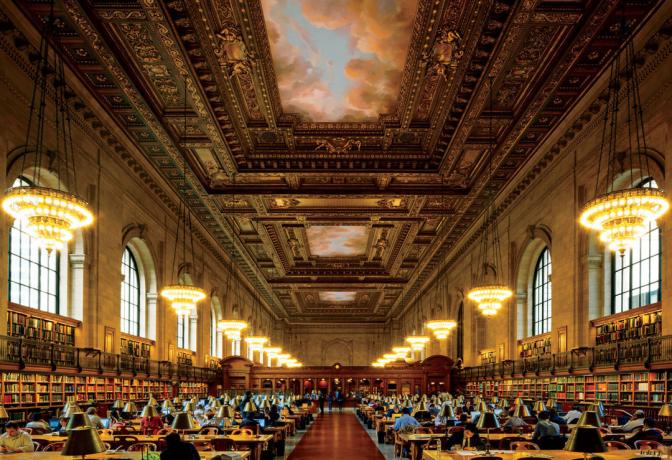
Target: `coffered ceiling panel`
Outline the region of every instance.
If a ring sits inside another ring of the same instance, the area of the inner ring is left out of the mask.
[[[479,216],[489,194],[501,190],[537,150],[614,56],[623,19],[634,31],[664,0],[411,0],[290,1],[286,0],[58,0],[58,48],[76,75],[132,141],[177,190],[205,226],[253,282],[279,316],[290,322],[326,318],[342,321],[386,321],[425,281],[446,251],[457,244]],[[16,4],[37,28],[42,26],[50,7],[40,0],[16,0]],[[490,143],[494,144],[491,175],[487,161]]]

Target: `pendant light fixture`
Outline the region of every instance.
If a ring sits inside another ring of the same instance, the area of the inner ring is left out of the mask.
[[[2,204],[3,210],[16,220],[22,223],[24,230],[40,247],[50,250],[62,250],[73,237],[75,230],[86,227],[92,224],[94,217],[86,201],[78,197],[72,138],[71,117],[68,101],[72,96],[71,90],[66,86],[64,64],[60,56],[54,50],[53,65],[49,64],[50,54],[49,39],[57,39],[54,33],[54,6],[52,1],[49,15],[41,35],[39,54],[36,65],[24,147],[26,151],[22,157],[21,173],[26,172],[26,159],[30,149],[34,149],[35,162],[33,166],[33,184],[15,186],[6,191]],[[47,93],[51,91],[53,86],[54,101],[55,149],[47,153],[45,144]],[[56,172],[56,182],[53,187],[40,185],[44,180],[42,171],[47,168]]]
[[[669,202],[663,190],[656,188],[638,187],[636,182],[650,178],[650,172],[639,87],[636,59],[632,37],[627,38],[627,24],[624,14],[620,29],[625,45],[616,55],[611,63],[608,89],[603,121],[603,128],[595,189],[595,197],[585,205],[580,216],[580,224],[586,228],[598,232],[600,241],[606,244],[611,251],[618,252],[623,255],[627,249],[631,249],[649,229],[669,208]],[[618,176],[617,165],[622,163],[625,159],[630,163],[629,185],[622,189],[616,189]],[[621,152],[617,152],[618,135],[628,139]],[[625,128],[619,125],[625,119]],[[635,169],[639,169],[639,174],[635,176]],[[623,73],[625,82],[620,82]]]
[[[188,284],[184,281],[179,279],[179,268],[177,264],[177,254],[180,243],[180,234],[182,238],[182,263],[187,263],[187,231],[189,232],[190,240],[191,267],[195,266],[194,248],[193,239],[193,233],[190,210],[182,198],[180,197],[179,202],[175,244],[174,249],[171,277],[177,277],[177,281],[173,278],[172,282],[161,290],[161,296],[170,302],[172,307],[178,316],[186,317],[191,315],[196,311],[197,303],[205,299],[207,295],[203,289]],[[186,78],[184,84],[184,126],[182,143],[186,142],[187,134],[187,101]],[[182,184],[185,190],[187,186],[186,175],[186,171],[187,165],[185,160],[182,171]]]
[[[487,202],[482,232],[481,253],[479,258],[480,266],[476,276],[476,285],[468,292],[467,297],[476,303],[481,313],[485,316],[494,316],[502,307],[504,302],[512,296],[513,292],[502,280],[501,272],[503,268],[498,230],[494,207],[496,193],[488,190],[488,185],[493,176],[493,160],[495,148],[494,141],[494,134],[492,125],[493,111],[493,90],[494,78],[490,76],[490,85],[489,90],[490,96],[489,131],[490,142],[488,153],[488,175],[486,183],[486,198]]]

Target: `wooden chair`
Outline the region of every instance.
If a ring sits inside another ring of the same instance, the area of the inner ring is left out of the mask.
[[[215,438],[210,441],[214,450],[217,451],[241,450],[245,450],[242,445],[235,450],[235,443],[231,439],[223,438]]]
[[[536,443],[527,441],[515,441],[510,443],[510,450],[516,451],[539,450],[540,450],[540,448]]]
[[[419,434],[431,434],[432,432],[431,428],[429,427],[417,427],[414,429],[414,433]]]
[[[208,440],[194,440],[196,441],[191,441],[191,442],[196,449],[196,450],[200,452],[203,451],[212,451],[213,449],[212,443]]]
[[[244,429],[236,429],[232,431],[231,435],[248,436],[253,436],[254,434],[252,430],[247,428],[242,428]]]
[[[407,444],[399,437],[399,433],[395,431],[394,445],[393,454],[395,459],[397,458],[397,454],[400,459],[403,458],[403,452],[405,447],[407,447]]]
[[[137,452],[148,451],[153,452],[157,451],[157,446],[155,443],[145,442],[137,442],[139,443],[132,444],[128,446],[127,451],[130,452]]]
[[[111,429],[99,429],[97,430],[100,436],[106,436],[113,437],[114,435],[114,431]]]
[[[524,442],[527,440],[523,437],[517,436],[507,436],[502,438],[499,442],[499,448],[503,450],[514,450],[510,448],[513,442]]]
[[[121,446],[122,449],[126,450],[129,446],[138,442],[139,442],[138,438],[134,436],[122,435],[115,435],[114,438],[114,443],[120,446]]]
[[[62,451],[63,448],[65,443],[63,442],[53,442],[48,444],[41,450],[44,452],[58,452]]]
[[[35,441],[33,441],[33,450],[36,452],[41,450],[42,446],[39,442]]]
[[[203,435],[219,435],[221,430],[217,427],[213,426],[207,426],[202,428],[201,428],[198,433],[198,434]]]
[[[661,443],[657,441],[647,440],[638,440],[640,441],[635,441],[634,445],[636,450],[660,450],[660,449],[665,446]]]
[[[164,436],[172,432],[173,431],[172,428],[163,428],[159,430],[158,429],[157,435],[160,436]]]
[[[448,429],[448,435],[454,434],[456,432],[465,430],[463,426],[453,426]]]
[[[629,450],[632,448],[631,447],[623,442],[619,441],[607,441],[606,440],[605,445],[606,446],[608,451],[625,450]]]
[[[20,429],[20,431],[22,431],[30,435],[34,434],[33,433],[33,429],[32,428],[25,427]]]
[[[475,456],[470,458],[472,459],[470,460],[503,460],[502,457],[494,456]]]
[[[107,451],[111,450],[111,446],[110,444],[106,442],[102,442],[103,445],[106,451]]]

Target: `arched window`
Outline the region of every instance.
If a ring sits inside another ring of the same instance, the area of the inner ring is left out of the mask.
[[[456,346],[457,350],[457,358],[463,358],[464,354],[464,311],[463,302],[460,302],[457,313],[457,342]]]
[[[534,269],[532,292],[532,305],[533,309],[532,313],[533,335],[538,335],[550,332],[551,328],[552,307],[551,290],[551,278],[552,266],[549,248],[545,248],[539,256]]]
[[[177,344],[178,348],[185,349],[190,349],[189,337],[190,317],[182,315],[178,315],[177,322]]]
[[[216,314],[213,306],[210,311],[210,356],[218,357],[217,336],[217,325]]]
[[[628,250],[622,255],[614,253],[612,261],[612,313],[618,313],[658,302],[661,297],[661,281],[660,277],[661,263],[661,233],[659,227],[654,224],[650,224],[647,233],[642,236],[632,249]],[[650,188],[659,188],[654,178],[646,178],[637,187]]]
[[[123,252],[121,267],[122,280],[121,285],[121,331],[124,333],[137,336],[141,336],[141,331],[140,327],[142,314],[141,303],[141,296],[140,279],[138,265],[135,258],[128,247]]]
[[[23,225],[19,220],[15,220],[9,235],[9,302],[37,309],[51,313],[60,314],[59,305],[60,268],[59,251],[49,251],[39,247],[24,230]],[[20,176],[14,183],[13,187],[35,185]]]

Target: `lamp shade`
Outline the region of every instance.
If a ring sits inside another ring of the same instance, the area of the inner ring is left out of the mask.
[[[574,452],[589,453],[604,452],[607,450],[600,434],[598,428],[590,426],[577,426],[573,431],[566,444],[564,450]]]
[[[250,399],[245,405],[243,411],[247,413],[252,412],[256,412],[257,410],[257,408],[255,404]]]
[[[81,412],[71,413],[66,427],[66,431],[70,431],[76,428],[81,427],[93,427],[90,419],[87,414]]]
[[[486,402],[482,400],[481,400],[477,406],[476,408],[478,412],[484,413],[488,411],[488,406]]]
[[[151,395],[147,402],[147,405],[154,406],[158,405],[157,400],[152,396]]]
[[[515,407],[514,411],[513,416],[521,418],[528,417],[532,416],[529,410],[529,408],[525,405],[519,405]]]
[[[550,398],[546,401],[546,405],[548,409],[552,409],[556,407],[557,404],[555,399],[551,398]]]
[[[97,431],[90,427],[85,427],[81,426],[73,429],[69,432],[67,440],[61,452],[61,455],[68,456],[82,456],[104,452],[106,451],[106,447],[101,440]]]
[[[598,414],[594,411],[587,411],[582,413],[577,423],[577,426],[601,427],[601,422]]]
[[[593,411],[597,413],[599,417],[604,417],[605,415],[605,411],[604,406],[602,402],[592,403],[588,410]]]
[[[421,401],[418,405],[416,411],[419,412],[426,412],[428,411],[426,402],[425,401]]]
[[[499,400],[500,399],[496,396],[493,396],[491,399],[491,403],[496,405],[497,403],[498,405]]]
[[[500,427],[499,421],[496,415],[492,412],[483,412],[479,417],[476,425],[478,429],[495,429]]]
[[[195,428],[194,421],[190,413],[184,412],[178,412],[175,416],[172,424],[172,428],[176,430],[190,430]]]
[[[188,402],[184,403],[183,411],[189,413],[194,411],[195,409],[195,404],[192,402]]]
[[[232,407],[227,405],[228,406],[221,406],[218,410],[217,414],[217,418],[233,418],[234,416],[234,411]]]
[[[474,406],[478,406],[479,405],[481,401],[481,397],[479,396],[475,396],[472,401]]]
[[[141,417],[145,417],[150,418],[155,417],[159,417],[160,415],[158,411],[154,405],[151,405],[147,404],[143,409],[141,415]]]
[[[542,412],[547,410],[546,406],[543,401],[536,401],[533,408],[536,413]]]
[[[173,409],[174,407],[171,401],[169,400],[165,400],[162,405],[162,409],[165,411],[169,411]]]
[[[138,411],[137,405],[133,402],[130,401],[126,403],[123,409],[123,412],[128,413],[137,413]]]
[[[523,399],[519,397],[517,397],[516,399],[515,397],[514,404],[515,406],[524,405],[525,405],[525,403]]]
[[[4,406],[0,406],[0,420],[7,419],[9,419],[9,416]]]
[[[175,397],[172,402],[175,407],[180,406],[182,404],[180,399],[179,397]]]
[[[441,410],[439,416],[444,417],[451,419],[455,419],[455,415],[453,407],[449,404],[444,404],[444,405]]]
[[[115,409],[120,410],[124,408],[124,404],[122,400],[118,399],[117,399],[112,406],[112,409]]]
[[[658,413],[658,416],[663,417],[672,417],[672,405],[668,403],[662,405]]]
[[[498,406],[499,407],[502,409],[507,409],[509,406],[509,401],[506,399],[500,399]]]

